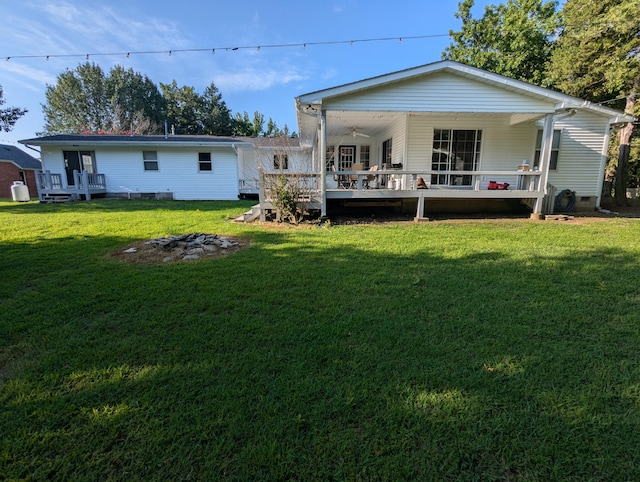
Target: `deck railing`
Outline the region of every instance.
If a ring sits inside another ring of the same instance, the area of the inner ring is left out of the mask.
[[[37,172],[37,182],[39,190],[60,190],[63,188],[62,179],[62,175],[57,173],[52,173],[49,171],[42,172]]]
[[[386,170],[368,171],[332,171],[327,173],[327,189],[345,189],[364,190],[368,189],[399,190],[404,191],[418,189],[418,178],[422,178],[428,187],[432,189],[462,189],[478,191],[488,189],[491,181],[500,184],[509,183],[508,189],[535,192],[539,192],[541,171],[514,171],[510,170],[498,171],[437,171],[429,170],[419,171],[397,170]],[[436,176],[446,182],[441,184],[432,183],[432,176]]]
[[[92,194],[106,193],[106,178],[105,174],[73,171],[74,185],[70,186],[66,185],[63,181],[64,175],[60,173],[53,173],[47,170],[37,174],[37,180],[39,196],[41,200],[48,196],[70,196],[75,199],[85,196],[86,199],[91,199]]]

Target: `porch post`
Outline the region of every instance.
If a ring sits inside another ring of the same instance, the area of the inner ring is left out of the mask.
[[[89,175],[88,171],[84,170],[83,170],[81,175],[82,177],[82,185],[84,189],[85,193],[85,197],[87,201],[91,199],[90,188],[89,179]]]
[[[537,191],[538,193],[542,192],[546,194],[552,147],[554,127],[554,114],[552,113],[546,115],[544,121],[541,146],[539,168],[540,172],[539,183]],[[543,197],[537,197],[534,205],[533,214],[538,215],[542,214],[543,202]]]
[[[327,216],[326,203],[326,110],[321,110],[319,130],[320,130],[319,141],[319,153],[321,176],[320,174],[321,186],[321,192],[322,196],[321,203],[321,217],[323,218]]]

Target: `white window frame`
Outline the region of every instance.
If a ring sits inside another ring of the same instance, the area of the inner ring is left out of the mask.
[[[482,149],[483,129],[456,129],[434,128],[433,135],[431,168],[432,166],[431,184],[436,185],[467,186],[472,186],[472,175],[468,174],[438,174],[437,171],[477,171],[479,167]],[[464,163],[469,161],[462,158],[458,158],[454,149],[454,134],[463,132],[474,132],[473,145],[473,151],[464,151],[464,155],[473,154],[471,169],[461,169],[457,167],[457,164]]]
[[[549,171],[557,171],[560,150],[562,138],[562,129],[554,129],[553,136],[550,160],[549,161]],[[543,129],[538,129],[536,136],[536,141],[533,159],[533,168],[539,168],[541,151]]]
[[[159,172],[159,163],[158,158],[157,151],[142,151],[143,163],[143,170],[146,172]],[[155,168],[151,167],[155,165]]]
[[[360,145],[359,148],[359,158],[364,170],[365,170],[369,169],[370,165],[370,145]]]

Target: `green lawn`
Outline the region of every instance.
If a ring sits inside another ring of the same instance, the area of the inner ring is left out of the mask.
[[[96,201],[61,205],[0,203],[0,480],[468,480],[640,480],[640,221],[621,219],[563,222],[502,221],[289,228],[230,222],[251,204],[247,202]],[[250,237],[251,247],[224,258],[160,265],[122,264],[109,255],[135,241],[191,231]]]

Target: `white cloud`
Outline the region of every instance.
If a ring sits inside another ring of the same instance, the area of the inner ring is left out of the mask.
[[[3,77],[7,74],[10,74],[21,79],[27,79],[35,83],[34,84],[22,82],[23,87],[36,92],[42,92],[44,84],[54,84],[56,80],[56,77],[41,69],[27,66],[17,61],[10,60],[8,61],[5,60],[0,62],[0,70],[6,73]]]
[[[246,69],[241,71],[216,74],[214,79],[217,87],[224,92],[253,91],[258,91],[267,90],[273,87],[285,85],[293,82],[305,80],[305,76],[291,68],[286,70],[276,69],[267,69],[263,70],[253,69]]]

